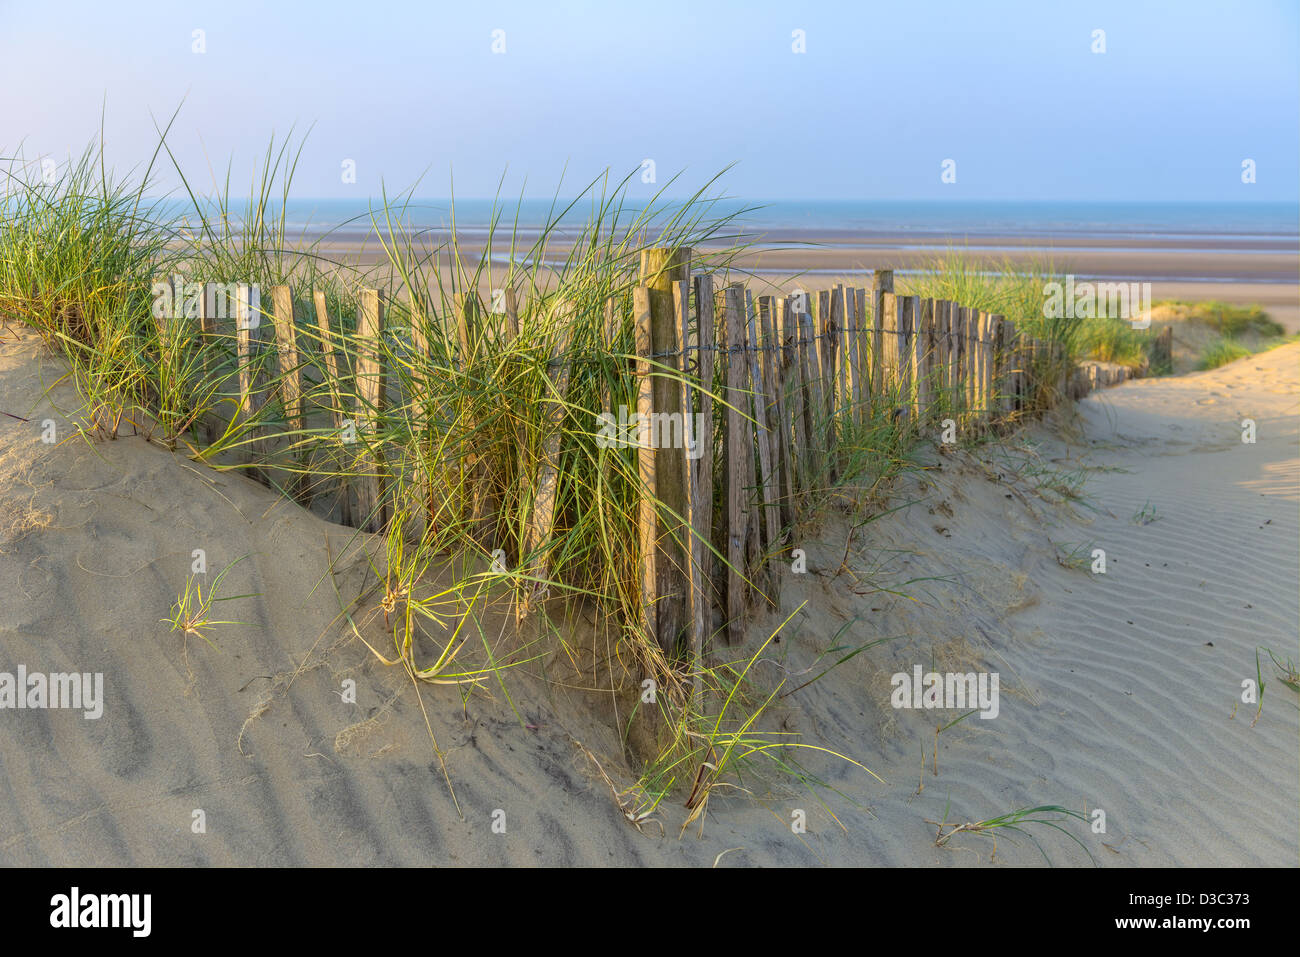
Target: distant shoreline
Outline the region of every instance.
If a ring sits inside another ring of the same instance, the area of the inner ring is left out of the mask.
[[[1259,304],[1290,333],[1300,333],[1300,251],[1287,253],[1266,249],[1220,253],[1168,245],[1141,251],[1108,242],[1096,242],[1081,252],[1073,249],[1067,254],[1054,247],[1026,245],[1013,250],[982,253],[969,247],[970,255],[994,270],[1006,260],[1022,265],[1037,259],[1052,259],[1055,271],[1094,281],[1151,282],[1154,300],[1219,300],[1240,305]],[[948,250],[948,245],[884,245],[867,249],[845,249],[823,239],[824,244],[751,251],[732,261],[733,272],[769,289],[771,294],[783,295],[794,283],[811,292],[838,284],[866,285],[875,269],[892,269],[902,281]],[[371,268],[387,260],[378,240],[335,239],[298,241],[299,249],[316,241],[315,253],[337,263]],[[506,267],[510,245],[508,231],[496,237],[493,270]],[[469,262],[481,256],[483,242],[461,238],[460,251]],[[548,243],[547,260],[559,264],[569,250],[565,242]],[[433,233],[424,238],[430,250],[444,240]],[[531,240],[519,244],[526,252]],[[698,251],[707,256],[707,246]]]
[[[809,234],[786,245],[774,245],[771,232],[764,243],[752,247],[735,260],[737,266],[754,274],[773,277],[793,275],[846,276],[867,274],[879,268],[906,272],[921,269],[950,249],[964,252],[993,269],[1005,261],[1023,265],[1035,260],[1051,260],[1056,270],[1092,280],[1264,284],[1269,283],[1300,284],[1300,243],[1288,246],[1281,239],[1221,241],[1213,249],[1188,240],[1160,240],[1135,245],[1131,240],[1072,237],[1053,244],[1016,236],[981,237],[980,244],[967,244],[963,237],[942,237],[929,241],[909,236],[904,243],[897,234],[853,234],[853,242],[846,242],[841,233]],[[299,248],[315,244],[318,252],[363,263],[383,259],[382,248],[374,236],[308,230],[296,238]],[[476,258],[482,252],[486,238],[457,230],[461,253]],[[494,258],[504,265],[510,253],[510,232],[504,229],[493,238]],[[568,253],[568,245],[561,236],[548,243],[548,260],[558,265]],[[428,248],[435,248],[450,237],[441,229],[415,233]],[[522,254],[532,243],[531,236],[520,236],[515,249]]]

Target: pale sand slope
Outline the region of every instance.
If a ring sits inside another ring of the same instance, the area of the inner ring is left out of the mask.
[[[338,557],[351,533],[279,502],[271,492],[236,475],[213,473],[136,439],[49,447],[38,442],[40,419],[67,423],[42,394],[65,370],[29,336],[0,345],[0,409],[34,421],[0,417],[0,669],[104,671],[107,703],[99,722],[65,712],[0,711],[0,864],[713,864],[809,864],[987,864],[994,844],[966,834],[937,849],[930,819],[977,820],[1038,802],[1106,809],[1107,834],[1069,825],[1102,865],[1295,863],[1297,856],[1297,696],[1271,680],[1257,726],[1244,706],[1229,719],[1241,679],[1254,675],[1254,645],[1297,656],[1297,345],[1186,379],[1130,383],[1082,403],[1086,437],[1068,446],[1037,426],[999,451],[922,456],[938,466],[900,482],[895,501],[914,503],[857,530],[839,513],[796,537],[808,553],[809,575],[782,574],[782,609],[756,618],[746,655],[804,600],[809,602],[754,669],[768,683],[787,671],[795,688],[861,643],[897,634],[784,700],[769,722],[860,759],[889,783],[815,753],[805,763],[853,799],[824,796],[843,829],[809,793],[745,778],[759,799],[714,799],[702,837],[677,838],[683,815],[679,795],[640,833],[625,822],[575,738],[596,754],[621,788],[628,783],[607,699],[548,690],[539,679],[515,672],[511,695],[533,730],[523,728],[499,693],[462,700],[453,689],[426,690],[423,700],[447,757],[464,818],[457,814],[437,768],[414,692],[354,641],[340,644],[333,590],[323,583],[326,538]],[[930,766],[935,726],[958,713],[896,711],[889,706],[890,674],[935,662],[939,670],[996,669],[1002,676],[1001,716],[988,722],[973,716],[943,733],[938,765],[916,796],[922,750]],[[232,593],[259,592],[220,611],[245,623],[214,631],[220,653],[191,639],[187,652],[158,620],[167,613],[200,546],[214,568],[250,553],[230,578]],[[1083,492],[1101,513],[1044,502],[1026,461],[1068,471],[1078,462],[1130,471],[1092,471]],[[1107,576],[1059,567],[1052,542],[1096,542],[1108,551]],[[1052,831],[1038,834],[1053,864],[1089,864],[1080,848]],[[997,864],[1042,864],[1040,852],[1023,838],[997,841]],[[1258,444],[1241,445],[1238,422],[1248,414],[1259,423]],[[339,681],[357,679],[358,705],[341,702]],[[1129,520],[1149,500],[1160,519],[1144,526]],[[808,833],[790,833],[792,810],[807,810]],[[207,833],[190,832],[193,809],[206,811]],[[493,810],[506,811],[507,834],[491,833]],[[61,409],[75,402],[63,385],[51,393]],[[547,664],[552,676],[568,679],[559,655]]]
[[[1300,345],[1291,345],[1217,370],[1175,379],[1139,381],[1094,395],[1080,404],[1082,432],[1070,443],[1052,437],[1070,432],[1063,416],[1032,430],[979,464],[962,456],[944,457],[944,472],[922,503],[868,529],[862,558],[877,554],[897,580],[943,574],[952,582],[906,586],[931,608],[906,600],[859,599],[843,579],[785,592],[808,594],[817,610],[805,624],[827,640],[853,614],[870,624],[854,635],[928,634],[867,652],[874,665],[862,675],[875,703],[888,696],[888,672],[929,666],[931,647],[943,672],[965,657],[1002,672],[1002,715],[988,722],[973,716],[942,734],[938,778],[927,773],[923,792],[914,798],[923,746],[930,763],[934,727],[957,714],[885,728],[875,768],[896,786],[872,801],[877,819],[863,828],[874,859],[892,861],[905,843],[914,863],[949,863],[954,855],[923,846],[929,831],[918,818],[939,819],[951,798],[950,818],[979,821],[1019,807],[1047,803],[1106,810],[1107,834],[1083,837],[1100,864],[1179,865],[1295,864],[1300,856],[1300,719],[1296,695],[1266,672],[1265,709],[1253,728],[1254,708],[1232,709],[1243,679],[1254,678],[1257,644],[1300,662],[1300,526],[1296,519],[1300,496]],[[1065,482],[1081,464],[1090,469],[1075,516],[1022,491],[1026,484],[1058,482],[1050,474],[1030,478],[1025,461],[1056,469]],[[1109,562],[1105,576],[1058,566],[1050,543],[1104,547]],[[822,731],[848,743],[854,721],[843,719],[844,689],[827,684],[812,711],[830,717]],[[1053,862],[1086,863],[1086,856],[1066,839],[1039,831]],[[989,859],[990,843],[962,835],[952,845],[983,852],[963,855],[965,864]],[[842,859],[836,845],[860,838],[819,828],[826,856]],[[998,842],[997,859],[1032,863],[1036,852]],[[1258,442],[1242,444],[1240,422],[1249,416],[1257,423]],[[1149,502],[1158,518],[1146,525],[1132,520]],[[843,551],[830,546],[831,565]],[[1004,483],[1019,468],[1023,479]]]

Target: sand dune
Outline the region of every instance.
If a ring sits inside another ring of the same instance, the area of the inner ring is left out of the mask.
[[[1100,865],[1295,864],[1299,714],[1295,694],[1269,680],[1261,716],[1233,704],[1262,644],[1297,658],[1300,344],[1184,378],[1128,382],[997,446],[950,454],[934,452],[893,491],[900,509],[855,530],[841,511],[800,534],[809,574],[781,570],[781,608],[755,616],[746,655],[802,602],[808,602],[756,666],[764,682],[796,687],[857,644],[896,635],[780,701],[771,722],[861,761],[887,782],[819,753],[804,763],[843,795],[746,778],[751,793],[713,802],[701,836],[678,836],[685,813],[676,798],[638,830],[625,821],[595,760],[619,789],[630,784],[607,699],[517,672],[510,690],[523,722],[502,696],[425,689],[422,700],[447,760],[454,800],[435,761],[416,691],[341,629],[325,555],[339,556],[343,589],[362,575],[352,531],[305,513],[237,474],[213,472],[133,437],[91,445],[72,434],[64,413],[77,404],[62,365],[25,332],[0,344],[0,410],[31,420],[0,417],[0,670],[104,672],[106,708],[97,722],[70,711],[0,710],[0,864],[697,864],[1043,864],[1032,842],[961,835],[939,849],[932,820],[972,821],[1043,802],[1106,811],[1106,833],[1069,825]],[[967,718],[941,734],[935,775],[935,725],[958,714],[892,709],[890,675],[932,665],[941,670],[997,670],[1003,691],[997,719]],[[231,593],[256,592],[221,615],[243,621],[213,632],[216,648],[169,633],[163,619],[184,583],[197,547],[216,568],[247,554],[230,576]],[[1106,575],[1061,566],[1055,558],[1071,542],[1106,549]],[[1053,864],[1090,864],[1084,850],[1058,834],[1037,834]],[[1050,487],[1068,488],[1082,469],[1081,498],[1059,502]],[[41,444],[40,424],[54,418],[62,444]],[[1241,419],[1256,420],[1257,443],[1241,443]],[[807,833],[791,833],[794,810],[807,812]],[[339,696],[346,678],[357,681],[356,705]],[[192,832],[194,810],[205,811],[206,833]],[[505,812],[506,833],[492,831],[495,811]]]

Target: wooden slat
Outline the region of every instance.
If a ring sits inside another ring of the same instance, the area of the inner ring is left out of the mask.
[[[383,529],[387,519],[382,474],[384,459],[379,431],[386,406],[386,372],[382,358],[382,340],[385,323],[385,296],[378,289],[362,289],[360,296],[360,309],[357,333],[357,359],[356,384],[358,396],[357,423],[358,439],[366,443],[367,453],[363,458],[363,475],[357,482],[358,518],[364,531],[377,532]]]
[[[989,329],[988,314],[983,311],[977,311],[975,333],[975,402],[977,426],[982,430],[987,418],[989,384],[988,353],[987,349]]]
[[[256,285],[239,284],[237,288],[236,311],[236,339],[240,390],[239,411],[246,418],[251,418],[258,409],[259,403],[255,363],[260,347],[261,308],[260,291]]]
[[[933,354],[934,300],[927,298],[917,299],[913,319],[912,355],[913,359],[912,376],[915,384],[917,423],[918,429],[924,429],[928,423],[930,415],[932,380],[931,373],[931,362]]]
[[[848,411],[847,420],[855,424],[861,423],[862,399],[862,372],[860,348],[860,337],[861,319],[860,304],[864,297],[860,295],[861,291],[848,286],[844,291],[844,346],[842,350],[848,372]]]
[[[238,284],[236,298],[236,351],[238,367],[239,399],[238,413],[246,423],[253,420],[261,410],[264,402],[263,388],[264,384],[260,366],[263,312],[261,304],[260,288],[256,285]],[[260,463],[265,459],[266,448],[262,425],[252,424],[249,428],[248,456],[256,465],[248,470],[249,476],[266,484],[270,483]]]
[[[276,345],[279,391],[287,428],[290,432],[299,433],[303,430],[302,386],[293,303],[290,287],[285,284],[271,287],[272,301],[271,322]],[[305,492],[309,487],[304,473],[292,473],[287,483],[287,490],[291,497],[303,502]],[[300,440],[292,437],[289,442]]]
[[[649,288],[638,285],[633,291],[634,346],[636,355],[637,409],[640,431],[638,437],[638,472],[642,489],[639,501],[638,529],[641,575],[641,602],[644,613],[643,625],[647,640],[657,641],[658,629],[657,625],[658,611],[656,603],[657,517],[653,498],[656,490],[656,457],[650,434],[653,408],[653,383],[651,377],[651,309]]]
[[[872,297],[872,315],[870,356],[871,382],[870,392],[877,406],[887,394],[885,379],[885,355],[887,338],[884,331],[885,317],[884,295],[893,293],[894,286],[892,270],[878,270],[873,274]]]
[[[783,348],[786,382],[786,400],[792,425],[791,448],[791,483],[797,497],[806,488],[807,478],[806,456],[809,448],[805,405],[806,401],[804,371],[807,365],[805,347],[801,345],[801,332],[791,299],[777,299]],[[791,521],[797,514],[797,499],[791,502]]]
[[[958,423],[964,423],[966,412],[968,405],[966,392],[967,378],[966,370],[967,356],[967,321],[968,309],[955,302],[951,311],[951,320],[952,338],[951,342],[953,366],[952,371],[952,392],[955,418]]]
[[[985,323],[983,348],[984,364],[983,389],[984,388],[983,421],[986,428],[990,426],[996,417],[998,397],[998,387],[996,361],[1001,319],[997,314],[985,314]]]
[[[897,326],[898,384],[903,421],[910,429],[916,423],[915,388],[912,372],[912,327],[918,300],[917,296],[896,296],[897,309],[895,318]]]
[[[292,295],[289,285],[277,285],[272,287],[272,321],[276,343],[280,380],[280,392],[287,424],[291,431],[302,431],[303,423],[301,372],[298,352]]]
[[[809,444],[806,453],[809,466],[810,488],[821,488],[826,473],[825,452],[825,402],[820,363],[820,351],[812,316],[805,312],[798,316],[801,332],[801,349],[807,363],[803,371],[806,390],[805,412]]]
[[[962,402],[962,415],[961,419],[963,426],[969,422],[971,413],[975,406],[975,384],[974,367],[975,351],[971,340],[975,322],[975,310],[967,306],[957,307],[961,313],[961,382],[959,386]]]
[[[848,354],[846,334],[847,318],[845,292],[843,284],[836,284],[831,291],[830,317],[832,356],[832,366],[835,371],[836,400],[833,411],[837,424],[842,424],[846,410],[851,407],[851,397],[847,358]]]
[[[934,353],[933,364],[935,372],[934,378],[936,399],[944,417],[951,413],[950,376],[951,372],[950,357],[950,303],[945,300],[940,300],[935,303],[934,331]]]
[[[948,308],[949,330],[947,384],[949,408],[954,419],[959,422],[962,405],[961,391],[963,354],[961,345],[962,325],[961,309],[958,303],[949,301]]]
[[[997,410],[999,419],[1006,424],[1013,410],[1013,386],[1014,365],[1012,351],[1015,334],[1015,325],[999,314],[998,319],[999,334],[997,348],[998,390],[998,401]]]
[[[744,354],[745,340],[744,289],[740,284],[731,284],[724,290],[724,320],[727,337],[726,403],[727,439],[726,479],[727,483],[727,630],[729,642],[738,642],[742,636],[747,593],[745,581],[746,569],[746,543],[750,521],[750,490],[747,486],[749,469],[747,463],[752,461],[752,434],[749,419],[741,412],[749,406],[746,388],[747,366]]]
[[[777,406],[779,395],[778,383],[779,363],[779,344],[776,339],[772,313],[772,296],[759,296],[757,300],[756,331],[759,343],[759,356],[764,392],[764,417],[762,421],[766,429],[771,482],[773,490],[772,508],[778,530],[781,524],[780,513],[780,503],[784,495],[784,480]],[[751,314],[750,318],[751,326],[755,321],[755,316]]]
[[[756,356],[754,351],[756,347],[751,335],[751,322],[753,314],[753,305],[750,293],[745,289],[742,298],[744,314],[742,334],[744,338],[743,357],[747,368],[746,387],[750,393],[747,397],[746,413],[751,417],[752,443],[746,462],[747,471],[746,483],[750,496],[749,522],[745,544],[747,583],[752,592],[757,588],[753,573],[758,569],[762,552],[764,510],[762,506],[763,482],[757,457],[757,445],[763,432],[754,415],[754,406],[756,386],[753,372]]]
[[[829,290],[823,290],[818,295],[817,333],[819,337],[821,369],[825,407],[824,447],[826,455],[825,466],[832,483],[838,474],[835,455],[837,446],[836,423],[838,377],[837,370],[838,348],[834,301]]]
[[[1018,334],[1015,350],[1016,378],[1016,396],[1015,405],[1018,413],[1023,414],[1028,410],[1029,373],[1028,369],[1030,336],[1025,333]]]
[[[696,326],[699,370],[701,429],[702,454],[696,462],[697,482],[693,491],[692,524],[702,545],[699,564],[704,585],[706,599],[703,610],[704,634],[712,629],[711,600],[714,593],[712,582],[713,554],[709,546],[712,540],[715,442],[713,432],[714,399],[712,394],[716,355],[716,334],[715,295],[711,276],[704,274],[694,278],[697,321]]]
[[[770,362],[769,379],[774,401],[769,407],[769,415],[773,429],[773,455],[778,471],[779,518],[782,526],[789,526],[793,520],[794,482],[794,466],[790,443],[791,430],[786,397],[786,353],[777,314],[780,300],[762,296],[760,300],[760,315],[765,346],[765,360]]]
[[[892,293],[884,293],[881,298],[881,381],[880,394],[887,410],[891,416],[898,416],[901,396],[898,369],[899,362],[898,341],[899,313],[901,309],[899,298]]]
[[[667,654],[675,654],[679,643],[688,636],[690,626],[689,589],[688,528],[685,521],[689,510],[685,476],[685,447],[674,437],[656,447],[656,498],[663,504],[658,516],[656,575],[657,634],[660,647]],[[661,247],[641,250],[641,282],[648,289],[651,312],[651,345],[658,370],[652,375],[654,412],[666,417],[681,413],[682,399],[679,329],[674,304],[673,284],[689,278],[692,251],[688,248],[669,249]],[[671,427],[659,431],[672,434]]]
[[[751,375],[752,411],[756,425],[755,434],[758,456],[758,490],[760,527],[763,532],[763,554],[775,552],[779,539],[779,524],[777,477],[772,454],[771,426],[768,415],[771,393],[768,379],[763,345],[758,334],[757,310],[748,290],[746,296],[746,323],[749,348],[747,353]]]
[[[690,279],[684,279],[673,283],[674,307],[682,345],[683,359],[682,419],[688,446],[684,465],[689,514],[689,584],[690,636],[692,700],[696,714],[703,713],[703,647],[710,607],[704,559],[711,536],[711,502],[707,507],[700,486],[709,462],[704,454],[709,427],[702,422],[700,429],[696,431],[695,407],[698,399],[702,400],[697,375],[700,368],[700,323],[692,336],[690,320]]]
[[[317,325],[321,340],[321,346],[327,390],[331,407],[331,416],[335,429],[340,431],[344,428],[347,415],[343,407],[341,388],[340,367],[325,294],[321,291],[313,291],[313,300]],[[352,526],[353,520],[351,483],[345,471],[338,479],[340,486],[341,519],[343,524]]]

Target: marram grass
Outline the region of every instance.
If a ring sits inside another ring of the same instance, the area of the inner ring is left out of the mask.
[[[758,728],[772,696],[747,693],[749,666],[690,661],[648,639],[639,622],[641,572],[635,547],[642,488],[635,448],[606,447],[596,441],[598,413],[636,405],[632,303],[643,251],[659,247],[696,249],[693,267],[725,280],[741,247],[731,215],[718,215],[706,187],[685,201],[629,202],[627,184],[602,177],[562,203],[526,244],[500,208],[479,251],[467,252],[453,221],[448,238],[436,242],[409,224],[410,193],[381,199],[368,218],[383,261],[367,269],[329,261],[319,245],[289,236],[285,211],[299,154],[287,141],[269,146],[242,202],[232,200],[230,170],[215,196],[200,196],[167,148],[165,129],[149,166],[134,180],[107,170],[101,146],[91,148],[48,183],[21,154],[0,158],[0,314],[30,325],[68,361],[81,406],[67,411],[89,442],[133,433],[218,469],[248,470],[282,493],[335,518],[348,490],[373,477],[383,482],[384,533],[363,550],[362,584],[349,594],[339,586],[349,570],[331,560],[330,580],[339,604],[338,622],[385,665],[403,668],[418,691],[502,694],[511,705],[508,676],[554,654],[575,655],[570,636],[549,616],[556,603],[585,605],[611,643],[610,674],[631,701],[644,674],[658,682],[658,733],[634,791],[639,819],[676,787],[687,803],[687,824],[702,821],[711,795],[735,786],[736,774],[760,760],[808,785],[816,782],[792,760],[793,749],[824,750]],[[230,323],[201,336],[191,302],[177,315],[153,310],[158,282],[245,284],[262,289],[261,329],[270,337],[270,286],[288,285],[295,308],[298,366],[284,370],[269,343],[241,365]],[[908,439],[884,406],[841,434],[838,483],[874,494],[907,463]],[[217,589],[201,592],[192,580],[183,586],[168,623],[208,641]],[[367,287],[386,293],[388,331],[376,341],[359,341],[360,291]],[[363,355],[380,360],[389,374],[382,407],[370,403],[355,371]],[[723,445],[724,371],[719,362],[713,383],[691,383],[715,396],[715,447],[704,454],[716,468]],[[546,468],[555,469],[552,533],[530,533]],[[181,178],[183,203],[149,199],[164,155]],[[508,610],[532,608],[528,628],[506,629]],[[282,395],[291,375],[301,380],[301,403],[290,409]],[[240,407],[240,377],[255,383],[254,408]],[[510,289],[518,305],[516,317],[501,309],[500,291]],[[318,298],[330,317],[327,331],[316,322]],[[715,508],[722,506],[723,477],[715,475]],[[658,363],[655,375],[684,377]]]

